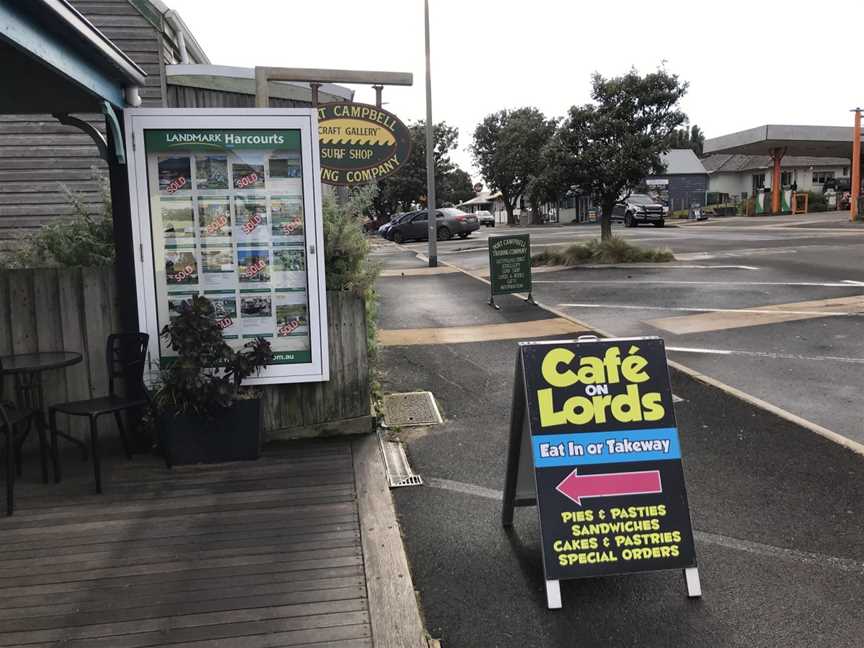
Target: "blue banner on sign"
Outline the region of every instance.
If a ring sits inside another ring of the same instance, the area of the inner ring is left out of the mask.
[[[532,435],[532,446],[535,466],[539,468],[546,467],[651,461],[681,459],[677,428],[659,428],[653,429],[546,435]]]

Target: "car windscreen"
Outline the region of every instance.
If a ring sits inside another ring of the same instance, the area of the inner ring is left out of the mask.
[[[632,194],[627,200],[631,203],[642,205],[652,205],[656,204],[654,200],[649,197],[649,196],[641,194]]]

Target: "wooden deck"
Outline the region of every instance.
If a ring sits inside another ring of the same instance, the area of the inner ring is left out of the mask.
[[[270,449],[256,462],[168,469],[151,457],[138,456],[131,462],[103,464],[104,496],[94,495],[90,467],[72,454],[63,460],[66,478],[61,485],[37,483],[38,466],[30,461],[24,479],[18,482],[15,516],[0,518],[0,646],[87,648],[138,648],[157,645],[178,648],[265,648],[311,646],[318,648],[359,648],[372,645],[368,602],[350,441],[285,443]]]

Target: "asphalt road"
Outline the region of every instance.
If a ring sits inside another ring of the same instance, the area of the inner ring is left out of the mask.
[[[566,646],[854,647],[862,645],[860,603],[864,598],[864,539],[859,531],[864,499],[864,459],[841,446],[673,370],[673,390],[681,399],[676,408],[704,598],[687,600],[681,573],[672,571],[608,578],[573,580],[562,583],[563,611],[546,610],[536,511],[532,508],[518,509],[512,533],[503,531],[500,520],[516,339],[455,344],[417,344],[385,347],[381,353],[384,392],[428,389],[434,393],[445,420],[444,425],[399,430],[412,463],[427,485],[396,490],[394,495],[415,584],[431,635],[442,639],[444,648],[554,648]],[[466,326],[483,327],[536,320],[539,326],[554,315],[508,296],[501,299],[501,312],[484,305],[485,285],[462,273],[411,275],[422,265],[409,253],[391,248],[378,253],[389,273],[378,282],[382,329],[413,329]]]
[[[534,297],[606,333],[617,335],[662,335],[674,360],[854,440],[864,443],[864,418],[860,397],[864,357],[860,328],[864,320],[864,224],[849,224],[846,212],[787,217],[720,219],[675,227],[627,229],[616,225],[615,233],[641,246],[671,248],[678,261],[641,267],[574,268],[534,275]],[[508,232],[531,232],[532,251],[598,237],[598,227],[593,225],[519,229],[507,228],[482,229],[467,240],[439,242],[439,259],[473,272],[488,273],[487,236]],[[752,316],[734,311],[767,307],[784,311],[769,323],[760,323],[761,312]],[[426,242],[406,244],[407,249],[425,253]],[[704,330],[689,331],[693,324]]]

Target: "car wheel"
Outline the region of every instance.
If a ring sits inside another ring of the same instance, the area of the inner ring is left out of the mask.
[[[496,225],[496,223],[494,221],[489,224],[489,227],[493,227],[493,229]]]
[[[624,223],[626,227],[635,227],[635,222],[631,214],[627,213],[624,218]]]
[[[460,239],[466,239],[469,235],[469,233],[461,233],[458,235]]]
[[[654,226],[657,227],[664,227],[665,225],[665,220],[662,220],[654,222]]]
[[[451,238],[452,234],[449,228],[443,226],[438,228],[437,233],[437,240],[448,240]]]
[[[392,241],[400,245],[403,241],[403,236],[401,232],[397,231],[392,234]]]

